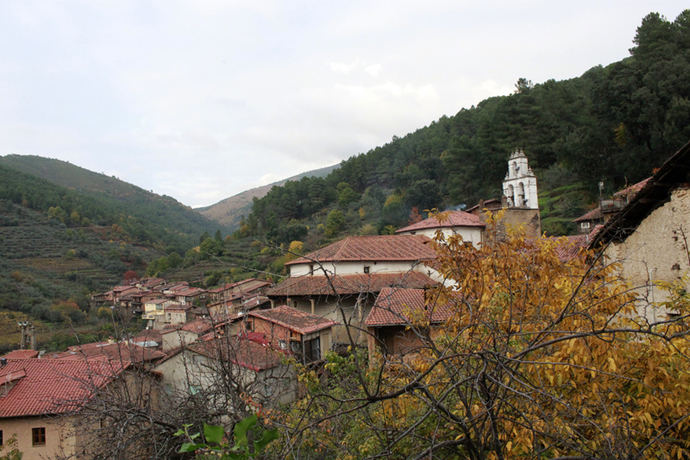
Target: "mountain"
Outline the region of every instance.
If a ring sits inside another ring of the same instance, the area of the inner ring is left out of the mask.
[[[241,217],[249,214],[254,198],[260,198],[264,196],[275,186],[282,186],[288,181],[297,181],[305,177],[325,177],[340,165],[333,165],[331,166],[309,171],[286,179],[263,186],[253,188],[230,197],[207,207],[195,208],[195,210],[210,219],[232,229],[238,228],[240,223]]]
[[[67,220],[70,225],[82,224],[117,225],[134,241],[183,252],[196,242],[201,234],[218,230],[228,230],[221,225],[208,219],[169,196],[161,196],[115,178],[93,172],[64,161],[37,156],[5,155],[0,158],[0,172],[6,180],[0,188],[0,198],[10,199],[16,203],[29,204],[30,208],[53,213],[63,224]],[[23,173],[15,177],[11,171]]]

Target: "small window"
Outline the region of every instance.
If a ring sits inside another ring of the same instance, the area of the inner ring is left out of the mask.
[[[364,272],[365,274],[369,274],[370,272],[370,266],[364,266]]]
[[[279,340],[279,345],[281,350],[286,350],[287,348],[287,344],[285,340]]]
[[[245,326],[247,331],[252,331],[253,329],[253,321],[246,321],[246,322]]]
[[[4,431],[0,430],[0,447],[3,446],[3,432]]]
[[[590,228],[590,222],[582,222],[581,224],[581,228],[586,229]]]
[[[309,266],[309,275],[313,275],[314,273],[314,266],[315,265],[311,264]]]
[[[36,428],[32,428],[32,445],[34,446],[38,446],[45,445],[46,440],[45,433],[45,427],[38,427]]]

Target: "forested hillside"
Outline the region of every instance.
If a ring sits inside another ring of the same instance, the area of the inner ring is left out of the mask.
[[[647,176],[690,137],[690,11],[686,10],[673,22],[655,14],[647,15],[638,29],[628,58],[605,67],[595,66],[577,78],[533,84],[525,77],[518,80],[514,94],[488,99],[451,117],[445,116],[425,127],[366,153],[351,157],[326,178],[306,178],[274,188],[263,198],[255,200],[252,212],[242,223],[240,235],[263,236],[276,243],[304,240],[311,247],[345,233],[384,233],[407,222],[411,211],[475,204],[479,199],[498,197],[509,154],[516,147],[523,147],[538,178],[544,230],[554,235],[573,231],[570,222],[595,201],[597,183],[603,179],[607,193]]]
[[[203,232],[212,232],[224,226],[204,217],[170,197],[157,195],[112,177],[92,172],[63,161],[33,156],[8,155],[0,158],[0,199],[7,199],[35,210],[45,212],[68,226],[108,225],[120,233],[120,237],[129,241],[154,245],[162,250],[173,250],[182,253],[191,246]]]

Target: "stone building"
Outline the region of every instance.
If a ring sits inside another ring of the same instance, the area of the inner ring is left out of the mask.
[[[639,294],[640,314],[650,321],[665,320],[670,312],[660,309],[646,307],[649,302],[659,302],[667,300],[665,291],[659,288],[657,281],[672,282],[679,281],[685,283],[686,289],[690,289],[686,276],[690,270],[690,142],[667,160],[635,195],[633,199],[598,231],[588,247],[603,250],[606,263],[619,262],[621,275]]]

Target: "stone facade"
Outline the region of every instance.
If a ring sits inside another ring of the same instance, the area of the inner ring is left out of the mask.
[[[687,247],[690,242],[690,188],[680,187],[672,191],[669,201],[652,211],[624,241],[611,243],[605,250],[606,261],[620,263],[622,277],[646,300],[658,302],[667,300],[665,292],[654,285],[655,281],[673,282],[690,272],[690,254]],[[642,314],[652,321],[664,320],[667,313],[653,310],[648,311],[644,310]]]

